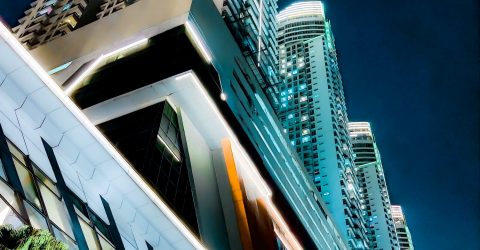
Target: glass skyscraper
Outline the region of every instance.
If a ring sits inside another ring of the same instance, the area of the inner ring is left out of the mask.
[[[380,155],[370,124],[367,122],[350,122],[348,126],[355,156],[355,169],[360,185],[360,193],[363,213],[367,226],[370,249],[398,249],[398,244],[395,229],[390,208],[391,205],[383,168]]]
[[[413,250],[414,248],[412,238],[407,224],[406,219],[401,206],[397,205],[392,205],[391,207],[392,215],[394,222],[395,228],[397,235],[399,243],[399,248],[402,250]]]
[[[335,46],[330,23],[325,17],[322,3],[317,1],[295,3],[279,13],[277,17],[278,21],[279,69],[283,82],[279,86],[279,102],[276,108],[277,113],[292,147],[296,150],[303,162],[305,168],[329,209],[340,231],[353,249],[368,249],[365,224],[362,217],[360,206],[359,184],[354,169],[353,154],[348,131],[348,120],[347,116],[341,76],[339,71]]]

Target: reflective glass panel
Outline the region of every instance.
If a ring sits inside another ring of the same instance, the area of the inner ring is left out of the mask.
[[[61,229],[73,238],[73,233],[71,227],[71,223],[63,202],[50,190],[43,184],[39,184],[40,191],[46,207],[47,213],[50,219]]]
[[[84,235],[87,242],[89,249],[101,249],[96,239],[96,232],[83,220],[79,217],[79,221]]]
[[[60,197],[60,194],[54,182],[42,172],[39,169],[36,165],[32,163],[35,176],[52,191],[59,197]]]
[[[103,250],[111,250],[115,249],[112,245],[112,244],[108,242],[105,238],[102,237],[104,236],[98,235],[98,238],[101,246]]]
[[[25,165],[26,164],[25,161],[23,153],[18,149],[13,144],[8,141],[7,142],[8,146],[11,153],[14,156]]]
[[[45,217],[41,214],[33,207],[27,202],[24,202],[26,210],[32,226],[33,227],[37,229],[44,229],[48,230],[47,222],[46,221]]]
[[[4,225],[9,224],[16,228],[20,226],[25,225],[19,217],[13,210],[4,200],[0,198],[0,225]]]
[[[18,201],[16,197],[15,196],[13,189],[10,188],[4,181],[0,180],[0,194],[16,211],[20,211]]]
[[[5,180],[7,179],[6,176],[4,169],[4,166],[2,161],[0,158],[0,177],[1,177]]]
[[[15,159],[14,158],[14,163],[20,180],[27,199],[28,200],[33,203],[39,208],[41,208],[40,201],[34,184],[33,179],[30,173],[25,167],[24,165]]]
[[[78,247],[74,240],[73,240],[69,237],[63,232],[55,226],[53,226],[53,231],[56,239],[66,244],[67,245],[69,250],[78,250]]]

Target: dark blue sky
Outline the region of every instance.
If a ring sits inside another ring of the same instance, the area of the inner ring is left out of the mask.
[[[381,152],[392,202],[404,206],[416,249],[445,249],[480,250],[480,132],[480,38],[480,5],[477,0],[418,0],[414,1],[396,0],[325,0],[326,16],[331,20],[339,53],[350,121],[371,121]],[[0,15],[13,25],[31,0],[0,0]],[[284,7],[292,0],[279,0],[280,9]]]
[[[480,188],[480,158],[479,112],[480,95],[479,16],[479,0],[418,0],[414,1],[396,0],[324,0],[327,16],[331,21],[340,57],[340,67],[344,81],[349,117],[351,121],[371,121],[381,152],[392,202],[401,204],[406,212],[407,220],[413,236],[414,245],[418,249],[447,249],[480,250]],[[279,4],[281,8],[294,1],[280,0]]]

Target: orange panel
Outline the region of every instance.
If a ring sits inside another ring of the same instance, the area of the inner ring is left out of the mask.
[[[242,241],[243,248],[248,250],[253,249],[251,237],[247,218],[241,185],[237,172],[233,154],[230,141],[227,139],[223,139],[221,142],[224,157],[227,170],[227,173],[231,189],[235,210],[237,223],[239,227],[240,237]]]

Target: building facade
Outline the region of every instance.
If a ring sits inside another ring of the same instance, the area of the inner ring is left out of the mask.
[[[368,249],[365,224],[363,220],[360,207],[359,184],[354,171],[353,154],[347,127],[348,120],[346,109],[341,76],[339,71],[333,36],[331,30],[330,23],[326,20],[322,3],[317,1],[295,3],[280,12],[278,16],[279,71],[283,81],[279,86],[279,102],[276,109],[279,118],[292,147],[299,155],[308,174],[330,210],[344,238],[348,240],[351,249]]]
[[[47,1],[37,0],[31,3],[29,9],[25,11],[25,16],[19,19],[19,24],[11,30],[23,45],[31,49],[36,47],[41,44],[51,41],[67,34],[72,31],[90,23],[94,21],[105,17],[124,8],[135,1],[131,0],[51,0]]]
[[[28,75],[17,75],[13,64],[8,64],[6,59],[0,65],[8,84],[1,86],[2,125],[6,136],[37,164],[51,179],[61,183],[51,172],[60,172],[65,178],[65,184],[109,226],[118,232],[111,242],[114,248],[140,249],[348,249],[342,236],[316,188],[312,185],[299,160],[286,141],[274,112],[241,49],[214,3],[208,0],[187,1],[142,0],[66,35],[38,46],[31,51],[33,58],[6,33],[1,35],[7,41],[2,49],[22,63]],[[81,238],[91,237],[73,225],[72,245],[85,250]],[[49,144],[58,162],[58,171],[53,169],[55,164],[45,160],[49,151]],[[41,68],[50,70],[49,76]]]
[[[367,224],[367,227],[370,249],[398,249],[398,241],[396,236],[394,224],[390,207],[391,205],[388,191],[380,155],[370,124],[367,122],[349,122],[348,125],[353,148],[356,172],[360,185],[360,193],[364,218]]]
[[[224,0],[219,2],[219,9],[229,29],[234,37],[255,77],[253,80],[258,83],[265,94],[269,102],[273,105],[278,102],[277,95],[278,90],[277,85],[280,81],[276,64],[278,66],[277,25],[276,17],[277,15],[277,0],[264,0],[260,1],[250,0],[245,1],[231,0]]]
[[[397,205],[392,205],[391,207],[392,215],[394,222],[396,232],[399,244],[399,248],[402,250],[410,250],[414,249],[412,238],[407,224],[406,219],[401,206]]]

